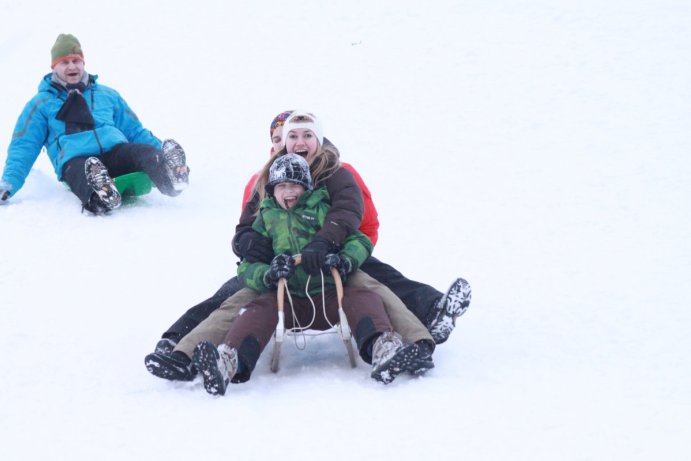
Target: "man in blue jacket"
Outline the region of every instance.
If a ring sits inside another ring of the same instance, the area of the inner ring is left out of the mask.
[[[111,178],[134,172],[145,172],[162,194],[174,196],[187,186],[189,174],[184,151],[174,140],[168,139],[162,142],[143,126],[129,106],[115,90],[97,83],[97,77],[84,71],[84,55],[78,38],[69,34],[60,34],[51,51],[51,73],[46,75],[40,83],[38,93],[27,103],[16,124],[0,184],[0,204],[4,203],[20,189],[44,146],[59,180],[64,181],[82,202],[82,208],[96,214],[103,214],[121,205],[121,197]]]

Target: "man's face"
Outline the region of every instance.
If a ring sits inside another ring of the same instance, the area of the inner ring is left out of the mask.
[[[78,57],[71,58],[61,61],[55,65],[54,70],[58,77],[69,84],[74,84],[78,83],[82,80],[84,73],[84,61]]]

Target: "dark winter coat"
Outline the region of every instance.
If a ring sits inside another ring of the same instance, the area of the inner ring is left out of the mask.
[[[264,198],[252,227],[254,231],[272,239],[274,254],[279,254],[287,251],[294,255],[299,254],[321,229],[330,206],[327,188],[320,188],[313,191],[305,191],[294,206],[286,210],[280,207],[272,197]],[[339,253],[350,261],[353,272],[371,255],[372,244],[368,237],[356,229],[343,242]],[[243,261],[238,268],[238,277],[250,288],[260,292],[270,291],[264,283],[264,275],[269,268],[268,264]],[[295,274],[288,281],[288,287],[292,294],[303,297],[308,277],[301,266],[297,266]],[[309,293],[314,294],[321,292],[321,277],[311,277]],[[334,287],[334,282],[330,274],[326,274],[325,287]]]
[[[11,185],[13,195],[17,193],[22,186],[36,159],[44,145],[58,178],[62,179],[62,170],[66,162],[75,157],[97,155],[110,151],[116,145],[129,142],[150,145],[160,149],[161,141],[142,125],[135,114],[115,90],[97,83],[97,76],[89,74],[89,82],[83,94],[93,118],[93,125],[91,129],[69,134],[64,121],[55,118],[68,97],[68,92],[64,87],[52,81],[52,73],[46,75],[41,82],[37,94],[26,105],[17,122],[9,148],[2,179]]]

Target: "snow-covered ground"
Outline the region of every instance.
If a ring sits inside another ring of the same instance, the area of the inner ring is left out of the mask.
[[[689,285],[691,270],[691,134],[691,4],[682,0],[368,1],[223,1],[0,2],[0,82],[0,166],[4,161],[16,118],[49,68],[51,46],[59,33],[74,33],[83,43],[87,70],[121,92],[148,128],[160,137],[173,137],[185,147],[192,171],[190,188],[175,200],[153,193],[103,219],[80,214],[77,199],[57,182],[43,154],[19,194],[0,210],[0,348],[3,352],[0,385],[0,460],[256,459],[605,460],[686,459],[691,431],[691,386]],[[366,364],[349,369],[341,343],[329,335],[310,341],[305,351],[284,345],[282,371],[273,375],[264,357],[249,384],[233,386],[224,398],[206,395],[200,382],[172,384],[149,375],[142,362],[162,332],[186,309],[214,292],[237,267],[229,244],[239,212],[243,185],[268,157],[268,123],[278,111],[303,107],[321,116],[326,134],[370,184],[383,224],[375,255],[412,277],[444,290],[456,275],[473,283],[473,303],[448,342],[436,349],[436,368],[422,379],[400,378],[387,387],[370,380]]]

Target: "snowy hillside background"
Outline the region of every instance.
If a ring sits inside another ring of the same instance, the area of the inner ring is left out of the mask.
[[[58,183],[43,154],[19,194],[0,210],[0,351],[0,460],[250,459],[609,460],[688,459],[691,433],[690,244],[691,3],[671,0],[379,1],[223,1],[0,2],[0,82],[0,162],[3,166],[16,118],[49,68],[50,48],[59,32],[73,33],[82,41],[88,71],[118,90],[157,137],[173,137],[185,147],[192,172],[190,189],[174,200],[155,192],[103,219],[81,215],[77,199]],[[199,382],[172,384],[149,375],[142,362],[163,330],[189,307],[213,293],[236,269],[230,243],[246,179],[268,158],[268,123],[277,112],[304,107],[322,117],[326,135],[361,173],[372,190],[383,223],[375,255],[412,277],[445,290],[454,277],[465,276],[473,286],[473,305],[447,343],[436,349],[436,369],[421,379],[402,378],[385,387],[369,379],[367,365],[349,369],[339,340],[326,336],[309,342],[306,352],[284,345],[282,371],[272,374],[264,357],[249,384],[233,386],[224,398],[210,397]]]

